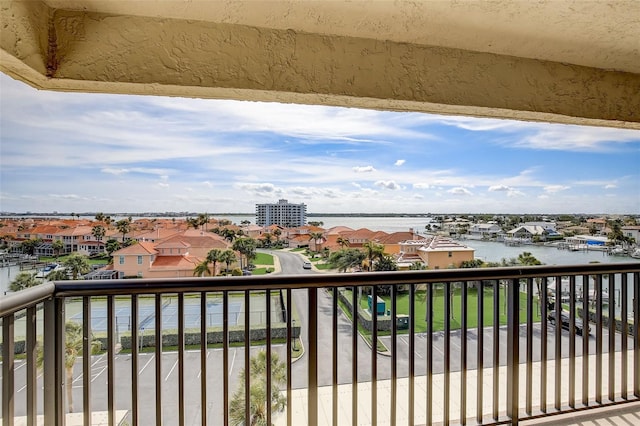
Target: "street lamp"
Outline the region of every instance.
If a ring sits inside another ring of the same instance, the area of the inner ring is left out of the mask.
[[[292,332],[293,346],[293,350],[296,351],[297,351],[296,340],[297,340],[295,336],[295,329],[296,323],[295,319],[292,319]]]

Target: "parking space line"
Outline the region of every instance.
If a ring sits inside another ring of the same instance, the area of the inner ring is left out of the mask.
[[[152,355],[149,360],[143,367],[139,372],[138,375],[141,375],[144,370],[153,360],[155,356],[156,355]]]
[[[178,360],[176,360],[174,364],[165,378],[165,381],[167,381],[172,373],[176,367],[178,363]]]

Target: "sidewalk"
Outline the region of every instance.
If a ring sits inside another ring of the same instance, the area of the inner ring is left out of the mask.
[[[91,424],[93,426],[109,426],[108,419],[108,411],[96,411],[92,413]],[[84,424],[83,413],[67,413],[65,419],[65,426],[81,426]],[[128,410],[117,410],[115,413],[115,424],[119,425],[128,413]],[[27,417],[14,417],[14,426],[27,426]],[[44,426],[44,415],[37,415],[37,426]]]

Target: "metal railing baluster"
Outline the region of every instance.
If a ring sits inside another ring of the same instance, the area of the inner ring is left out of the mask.
[[[244,303],[245,307],[244,330],[245,330],[244,358],[245,386],[244,390],[245,396],[245,425],[251,425],[250,395],[250,347],[251,343],[250,316],[250,291],[245,291],[245,299]]]
[[[391,426],[396,426],[397,400],[397,319],[396,304],[397,288],[394,284],[391,288],[391,364],[391,403],[390,412],[391,410],[390,422]]]
[[[477,368],[476,411],[476,422],[481,425],[483,418],[483,387],[484,351],[484,281],[480,280],[478,281],[477,300]]]
[[[620,391],[622,399],[627,400],[628,398],[628,382],[627,378],[628,370],[628,338],[629,334],[628,313],[628,275],[624,272],[621,276],[621,373],[621,382]]]
[[[538,295],[541,301],[540,311],[541,309],[541,335],[540,348],[541,364],[540,405],[540,409],[543,413],[547,413],[547,369],[548,325],[548,282],[546,277],[542,279],[540,291],[543,293]]]
[[[408,398],[409,402],[408,411],[408,424],[411,425],[415,424],[415,301],[415,285],[410,283],[409,292],[409,367],[409,381]]]
[[[510,424],[517,425],[519,421],[519,323],[520,321],[519,316],[520,312],[519,305],[520,300],[519,289],[519,280],[513,279],[508,283],[507,292],[507,376],[507,415],[510,420]]]
[[[272,358],[271,335],[271,292],[269,288],[265,292],[266,327],[266,364],[265,379],[266,395],[268,395],[268,402],[266,405],[267,410],[266,415],[266,425],[272,425],[272,408],[270,403],[272,392]]]
[[[467,397],[467,352],[468,334],[467,336],[468,318],[467,307],[468,299],[467,282],[462,282],[461,305],[461,335],[460,339],[461,345],[461,368],[460,391],[460,421],[462,425],[466,425]]]
[[[556,275],[555,280],[554,302],[555,318],[555,331],[554,329],[555,339],[554,366],[554,371],[555,375],[554,380],[554,407],[556,411],[561,411],[561,391],[562,373],[561,369],[562,357],[562,309],[563,311],[561,295],[562,287],[561,277]]]
[[[286,318],[285,318],[287,330],[287,336],[286,349],[287,353],[286,358],[287,362],[286,371],[287,378],[286,383],[287,388],[286,391],[286,396],[287,402],[286,409],[287,425],[292,426],[292,347],[292,342],[295,337],[292,327],[292,293],[291,289],[286,289]]]
[[[15,382],[14,371],[15,353],[14,330],[15,315],[12,314],[3,318],[2,323],[2,379],[2,406],[3,426],[13,426],[14,422],[15,404],[14,384]]]
[[[207,322],[207,292],[200,292],[200,377],[200,390],[201,422],[201,426],[207,426],[207,347],[208,343]],[[227,407],[224,408],[225,414],[223,415],[228,416]],[[224,370],[223,375],[224,377],[228,374],[227,370]],[[224,349],[225,354],[229,351]],[[223,349],[224,348],[224,339],[223,341]]]
[[[90,426],[92,422],[91,395],[91,361],[92,347],[91,324],[91,302],[90,297],[84,296],[82,299],[83,306],[82,311],[83,325],[82,323],[83,335],[83,391],[83,420],[85,426]]]
[[[444,424],[450,424],[450,400],[451,388],[450,383],[451,363],[451,348],[450,344],[451,334],[451,323],[450,321],[452,312],[451,307],[451,295],[452,283],[446,282],[444,286],[444,336],[444,393],[443,420]]]
[[[589,307],[589,275],[582,275],[582,295],[583,299],[582,308],[582,320],[586,333],[583,333],[582,340],[582,403],[585,407],[589,405],[589,348],[590,333],[588,332],[590,328]]]
[[[27,426],[36,426],[37,422],[37,353],[38,349],[37,338],[37,306],[35,304],[27,308],[26,323],[26,336],[27,378],[26,383],[27,413]]]
[[[185,376],[184,372],[185,354],[185,329],[184,306],[184,293],[178,293],[178,423],[182,426],[185,424],[185,391],[184,384]]]
[[[534,304],[533,287],[534,285],[533,278],[527,278],[527,307],[526,328],[527,332],[526,337],[526,402],[525,413],[531,417],[532,413],[533,376],[533,330]]]
[[[370,360],[371,364],[371,424],[377,424],[377,326],[378,307],[377,296],[377,286],[373,285],[371,288],[371,299],[372,297],[371,306],[371,356]]]
[[[575,399],[576,365],[575,367],[576,356],[575,352],[576,348],[576,329],[575,325],[576,313],[576,285],[575,276],[570,276],[569,279],[569,353],[569,389],[568,404],[570,408],[575,408]]]
[[[433,283],[426,283],[426,310],[427,324],[426,347],[426,418],[427,425],[433,425],[433,340],[433,287]]]
[[[115,422],[115,398],[114,394],[115,388],[115,360],[115,342],[114,317],[115,310],[114,307],[114,296],[107,296],[107,400],[108,422],[109,426],[114,426]]]
[[[317,288],[308,288],[308,295],[308,358],[308,425],[314,425],[318,423],[318,349],[317,338],[318,334],[317,293]]]
[[[493,283],[493,357],[492,371],[493,375],[493,407],[492,416],[495,421],[499,421],[499,373],[500,335],[499,337],[500,329],[500,309],[499,280],[495,280]]]
[[[339,287],[333,287],[331,292],[332,296],[332,340],[332,423],[334,426],[338,424],[338,345],[338,299]]]
[[[352,357],[352,426],[358,426],[358,295],[359,287],[353,286],[352,297],[352,351],[351,349]]]
[[[136,425],[140,424],[138,397],[139,381],[139,346],[142,348],[144,341],[139,345],[139,311],[139,301],[137,293],[136,294],[131,295],[131,353],[131,387],[132,395],[131,408],[132,424]]]
[[[223,316],[222,320],[223,330],[222,340],[223,348],[223,368],[222,372],[223,390],[223,424],[229,424],[229,320],[228,291],[222,291]],[[207,346],[208,348],[206,338],[204,343],[205,353],[208,351]],[[204,405],[202,410],[206,410],[206,405]],[[206,386],[206,379],[204,385]]]
[[[603,309],[602,302],[603,304],[602,291],[602,276],[600,273],[596,278],[595,286],[596,290],[596,366],[595,378],[596,384],[595,393],[596,391],[595,399],[598,404],[602,404],[602,379],[603,343],[603,324],[602,317]]]
[[[162,349],[163,345],[162,326],[162,294],[160,293],[155,295],[155,322],[154,326],[155,330],[155,400],[156,398],[155,420],[157,426],[162,426],[163,422],[162,403]]]
[[[634,272],[634,297],[633,301],[634,323],[633,330],[634,352],[634,381],[633,388],[635,397],[640,398],[640,272]]]
[[[608,278],[609,282],[608,291],[609,295],[608,324],[608,358],[609,365],[608,376],[608,397],[609,401],[615,401],[615,374],[616,370],[615,355],[616,357],[615,349],[616,331],[615,308],[615,290],[614,286],[615,282],[615,274],[609,274]]]

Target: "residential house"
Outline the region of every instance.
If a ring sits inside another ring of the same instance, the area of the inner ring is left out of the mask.
[[[480,223],[474,224],[469,228],[468,235],[471,238],[490,239],[495,238],[502,233],[502,229],[497,223]]]
[[[459,267],[463,261],[470,261],[474,259],[475,250],[469,247],[447,237],[438,236],[434,236],[420,240],[408,240],[400,243],[401,250],[397,256],[397,263],[400,269],[408,269],[413,263],[420,262],[430,269],[441,269],[455,267]]]

